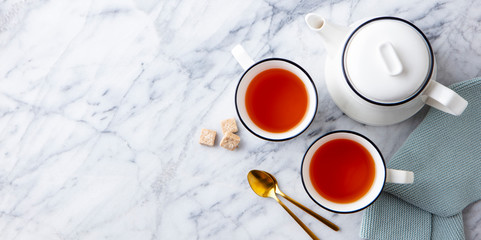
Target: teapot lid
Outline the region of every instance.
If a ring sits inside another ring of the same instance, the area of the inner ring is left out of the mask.
[[[405,20],[393,17],[379,17],[365,22],[352,32],[345,45],[342,57],[343,72],[349,86],[362,98],[372,103],[383,105],[398,105],[413,99],[424,89],[432,75],[434,63],[434,56],[430,45],[426,37],[416,26]]]

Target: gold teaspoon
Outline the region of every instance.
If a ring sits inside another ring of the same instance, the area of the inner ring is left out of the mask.
[[[269,197],[275,199],[294,219],[309,235],[312,239],[319,240],[319,239],[300,219],[282,202],[280,200],[276,195],[276,185],[270,176],[265,174],[265,173],[258,170],[252,170],[247,174],[248,181],[251,187],[256,194],[262,197]]]
[[[301,204],[282,192],[279,188],[278,185],[276,178],[271,174],[267,172],[259,170],[254,170],[257,171],[262,172],[267,175],[271,177],[274,183],[275,187],[275,192],[289,201],[300,208],[326,225],[335,231],[339,231],[339,227],[333,223],[319,215],[310,209]]]

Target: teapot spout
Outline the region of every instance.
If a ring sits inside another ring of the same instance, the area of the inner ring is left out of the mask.
[[[314,13],[310,13],[305,16],[305,20],[310,29],[316,32],[320,35],[326,49],[328,56],[334,56],[337,51],[341,48],[345,38],[349,31],[348,27],[338,25],[327,21],[321,16]]]

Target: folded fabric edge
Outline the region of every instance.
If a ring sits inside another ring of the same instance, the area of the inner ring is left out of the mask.
[[[462,213],[461,213],[448,217],[443,217],[432,214],[432,234],[431,239],[435,240],[438,239],[462,240],[466,239],[465,238],[464,227]]]
[[[361,222],[360,237],[366,239],[375,240],[408,239],[431,239],[432,218],[432,214],[410,204],[402,200],[397,197],[387,193],[381,193],[378,199],[369,207],[365,210]]]
[[[477,78],[472,78],[472,79],[459,82],[452,84],[448,87],[454,90],[459,90],[464,88],[469,87],[473,84],[477,84],[481,82],[481,77],[475,77]]]

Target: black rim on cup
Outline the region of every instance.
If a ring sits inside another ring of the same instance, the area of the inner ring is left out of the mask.
[[[268,58],[257,62],[251,66],[246,70],[244,72],[238,82],[235,92],[235,105],[236,111],[240,121],[247,130],[256,136],[262,139],[270,141],[285,141],[296,137],[303,133],[312,123],[317,113],[318,101],[318,96],[316,87],[312,79],[308,73],[301,66],[294,62],[286,59],[280,58]],[[257,133],[249,127],[243,119],[240,113],[237,98],[238,100],[238,93],[239,87],[245,75],[253,68],[261,63],[269,61],[274,61],[272,60],[282,61],[286,62],[294,66],[302,71],[308,78],[314,90],[315,98],[314,114],[313,115],[306,127],[294,135],[284,138],[277,139],[273,138],[269,138],[261,135]]]
[[[367,204],[361,208],[350,211],[338,211],[327,207],[321,204],[312,196],[307,187],[304,178],[303,169],[307,154],[310,150],[315,144],[317,142],[321,139],[329,135],[339,133],[344,133],[353,134],[358,136],[366,140],[375,148],[379,155],[382,161],[384,172],[385,172],[383,180],[385,184],[387,171],[385,161],[383,156],[378,148],[370,139],[359,133],[353,131],[345,130],[338,130],[336,131],[332,131],[325,134],[314,141],[309,147],[305,153],[301,164],[301,178],[303,186],[309,197],[317,204],[323,208],[329,211],[337,213],[352,213],[360,211],[366,208],[376,201],[379,196],[384,188],[384,183],[382,186],[380,190],[377,194],[375,198]]]

